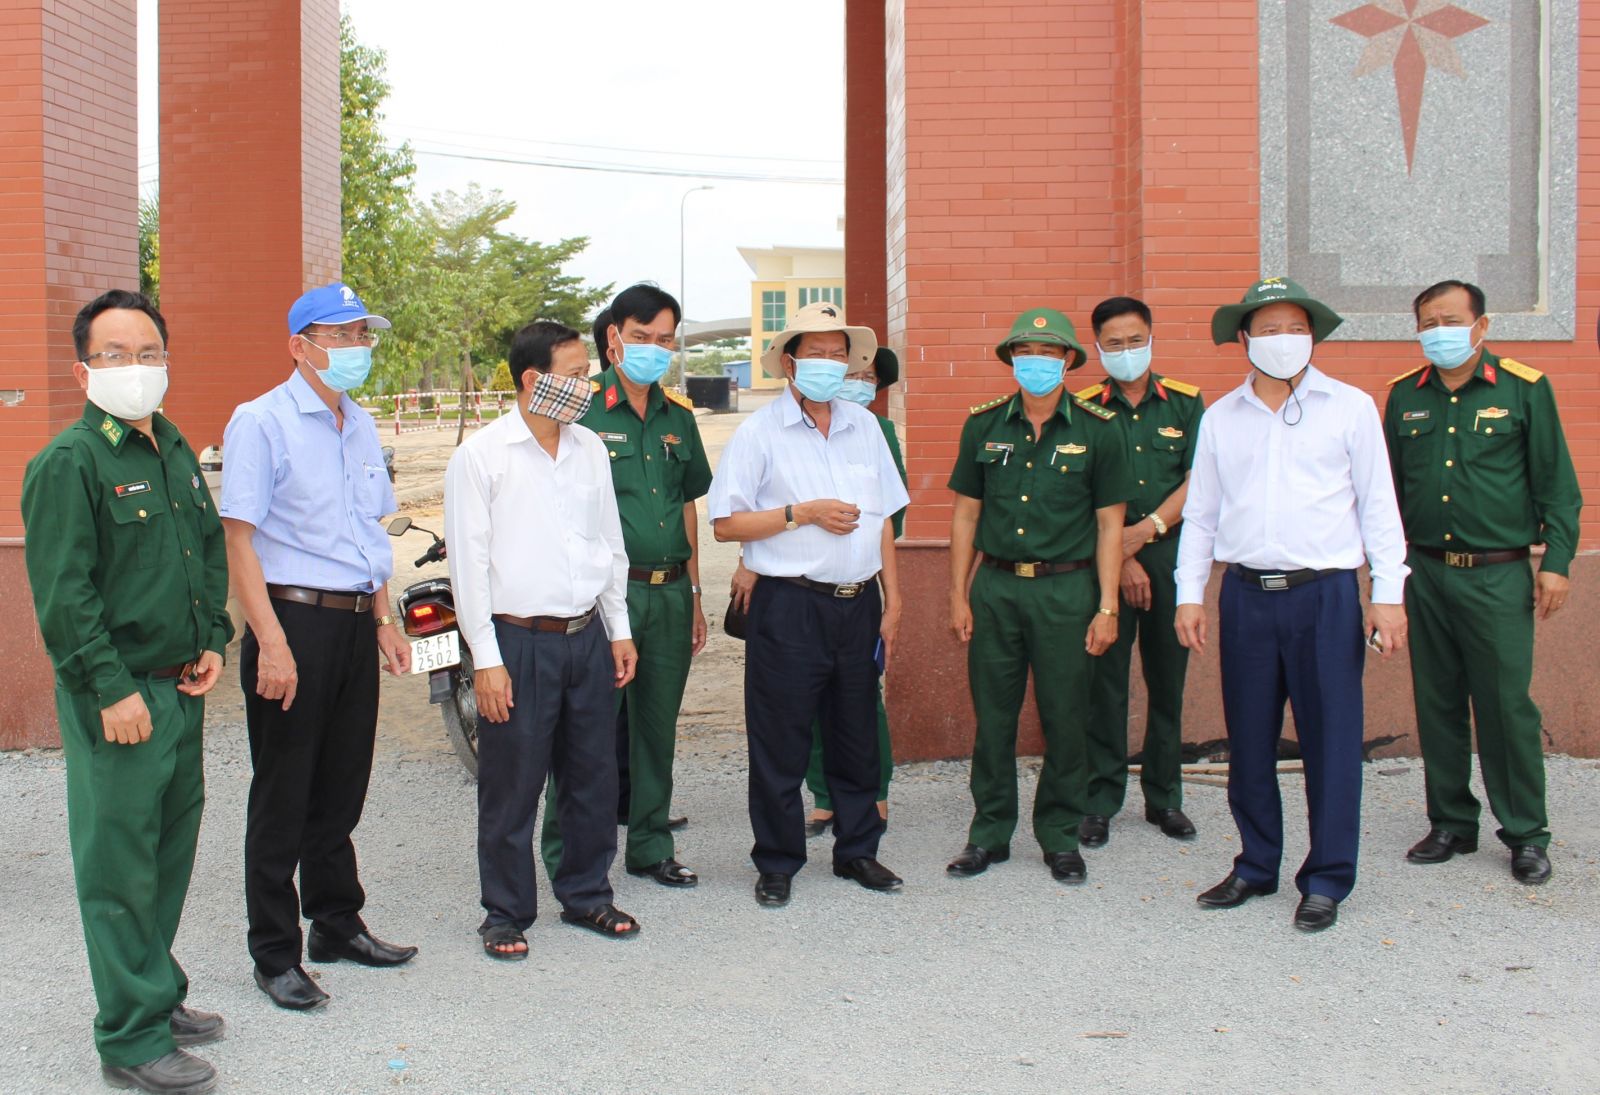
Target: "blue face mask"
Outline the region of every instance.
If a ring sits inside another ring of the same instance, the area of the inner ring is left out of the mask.
[[[837,394],[839,398],[864,406],[868,406],[876,396],[877,388],[875,384],[867,381],[846,379],[841,384]]]
[[[816,402],[827,402],[839,395],[847,367],[846,363],[823,359],[795,359],[794,384],[806,399]]]
[[[1065,366],[1063,359],[1040,355],[1015,355],[1012,359],[1013,372],[1018,385],[1029,394],[1042,397],[1055,390],[1062,382]]]
[[[331,389],[342,392],[360,387],[367,379],[371,371],[373,351],[371,346],[356,346],[325,349],[328,359],[328,368],[316,371],[318,378]]]
[[[660,380],[667,373],[674,352],[656,344],[625,343],[622,370],[630,380],[642,385],[650,385]]]
[[[1425,356],[1436,366],[1447,369],[1458,367],[1466,362],[1479,347],[1471,341],[1472,327],[1448,327],[1440,326],[1420,332],[1418,337]]]
[[[1146,345],[1113,352],[1108,352],[1098,347],[1101,363],[1107,374],[1115,380],[1130,384],[1149,371],[1152,355],[1152,345]]]

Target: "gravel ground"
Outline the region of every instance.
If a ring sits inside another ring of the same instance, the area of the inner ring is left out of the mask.
[[[1192,785],[1187,803],[1202,836],[1182,846],[1125,812],[1107,847],[1090,853],[1090,883],[1074,889],[1052,883],[1030,836],[1018,836],[1012,860],[976,880],[949,880],[941,867],[961,845],[968,810],[963,763],[912,765],[897,772],[883,859],[907,879],[902,894],[875,895],[831,876],[821,840],[787,910],[762,910],[752,901],[741,744],[733,733],[706,735],[681,758],[676,806],[692,816],[679,855],[703,875],[699,889],[673,892],[614,870],[619,905],[642,920],[639,939],[614,943],[563,924],[545,903],[524,964],[493,964],[478,951],[473,788],[450,756],[381,747],[365,818],[357,837],[375,932],[422,948],[410,966],[387,972],[341,964],[311,967],[334,1001],[317,1014],[277,1011],[252,985],[245,948],[240,853],[249,767],[240,724],[220,721],[208,730],[208,813],[178,952],[192,976],[192,1003],[226,1013],[229,1038],[200,1052],[219,1066],[225,1092],[725,1092],[1217,1091],[1592,1092],[1600,1088],[1593,1009],[1600,952],[1600,764],[1562,758],[1550,760],[1550,804],[1562,841],[1551,850],[1556,877],[1541,890],[1515,886],[1498,845],[1436,869],[1407,866],[1401,853],[1423,831],[1419,766],[1389,759],[1367,769],[1362,877],[1335,930],[1310,938],[1291,930],[1292,891],[1226,912],[1201,912],[1192,895],[1224,876],[1236,843],[1221,787]],[[90,1034],[93,1003],[71,882],[60,755],[0,755],[0,811],[6,819],[0,965],[0,1091],[33,1093],[101,1091]],[[1291,865],[1305,842],[1298,776],[1285,776]]]

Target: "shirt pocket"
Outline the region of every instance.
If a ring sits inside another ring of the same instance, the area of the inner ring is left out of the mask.
[[[864,514],[883,515],[882,485],[879,481],[876,467],[864,465],[849,465],[847,481],[843,486],[849,493],[841,499],[853,504]]]
[[[572,532],[581,538],[588,540],[597,540],[601,538],[601,522],[600,517],[601,499],[600,488],[592,484],[576,483],[561,491],[560,503],[569,521]]]
[[[1186,433],[1173,427],[1157,427],[1151,434],[1146,443],[1148,449],[1161,461],[1163,466],[1182,467],[1190,442]]]
[[[113,526],[112,534],[116,549],[112,556],[117,562],[130,561],[138,570],[159,566],[163,558],[163,546],[169,533],[170,523],[159,496],[152,491],[113,499],[109,508]]]
[[[1524,474],[1524,445],[1523,426],[1515,411],[1496,417],[1487,417],[1479,410],[1470,420],[1463,415],[1457,431],[1467,433],[1460,446],[1461,454],[1471,467],[1491,474],[1509,483],[1519,482]]]
[[[386,515],[389,487],[386,470],[381,461],[374,465],[369,462],[363,462],[357,478],[354,494],[356,512],[360,515],[374,519],[380,519]]]
[[[636,442],[629,435],[610,432],[598,432],[598,436],[607,449],[609,460],[614,463],[633,457],[637,451]]]

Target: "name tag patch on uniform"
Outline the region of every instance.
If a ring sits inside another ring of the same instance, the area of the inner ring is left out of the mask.
[[[628,435],[621,433],[598,432],[598,436],[602,441],[611,442],[626,442],[629,440]]]
[[[1406,422],[1425,420],[1430,417],[1430,410],[1403,411],[1402,420]]]
[[[114,488],[116,496],[121,497],[129,496],[148,492],[152,489],[149,481],[139,481],[133,483],[118,485]]]
[[[1162,426],[1157,431],[1158,435],[1165,438],[1173,439],[1182,438],[1184,435],[1184,431],[1170,426]]]

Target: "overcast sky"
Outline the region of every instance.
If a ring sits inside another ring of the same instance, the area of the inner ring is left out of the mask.
[[[656,0],[606,0],[584,3],[529,3],[517,0],[343,0],[362,43],[386,50],[392,93],[386,108],[388,133],[415,148],[419,197],[477,182],[518,202],[509,229],[541,242],[585,234],[592,242],[570,269],[593,283],[653,280],[679,293],[679,211],[684,192],[704,184],[716,188],[687,198],[687,311],[696,320],[748,315],[750,270],[737,253],[738,246],[842,246],[843,185],[762,181],[776,176],[839,180],[843,172],[843,0],[794,5],[718,0],[663,4]],[[140,177],[149,184],[158,176],[155,2],[140,3]],[[564,162],[674,173],[663,175],[569,169],[446,157],[460,156]]]

